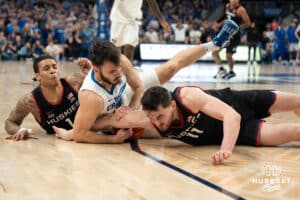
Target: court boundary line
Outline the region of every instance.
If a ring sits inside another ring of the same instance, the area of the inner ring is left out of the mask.
[[[206,180],[187,171],[163,160],[152,155],[140,149],[139,145],[137,140],[131,140],[130,142],[130,146],[132,150],[139,154],[156,162],[177,172],[207,186],[213,189],[230,197],[236,200],[246,200],[246,199],[240,196],[235,194],[232,192],[217,185]]]

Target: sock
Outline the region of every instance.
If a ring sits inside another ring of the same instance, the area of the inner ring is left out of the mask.
[[[212,42],[208,42],[203,44],[202,45],[206,51],[207,52],[216,51],[214,50],[218,50],[221,48],[217,46],[211,41]]]

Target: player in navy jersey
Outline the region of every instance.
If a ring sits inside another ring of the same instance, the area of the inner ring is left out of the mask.
[[[38,56],[34,61],[33,68],[35,75],[34,79],[40,82],[39,86],[19,99],[16,105],[10,113],[5,122],[5,129],[9,135],[6,139],[19,140],[24,139],[28,137],[32,129],[21,127],[22,122],[27,115],[31,113],[35,119],[48,134],[53,134],[54,132],[52,126],[56,126],[63,127],[71,130],[76,112],[79,106],[78,96],[77,94],[84,78],[84,75],[80,74],[74,74],[64,78],[60,78],[59,68],[54,57],[47,55]],[[81,69],[85,74],[87,70],[85,67]],[[77,64],[81,65],[80,59]]]
[[[234,65],[233,55],[236,51],[237,46],[240,42],[240,31],[239,31],[231,38],[229,46],[226,47],[226,59],[228,63],[229,67],[229,71],[227,74],[227,70],[223,68],[223,66],[220,58],[219,53],[220,50],[214,51],[212,54],[214,58],[217,65],[219,65],[219,69],[218,73],[213,77],[216,78],[220,78],[228,80],[236,76],[235,72],[233,71]],[[250,26],[251,22],[247,12],[245,8],[240,4],[239,0],[230,0],[228,4],[226,4],[225,13],[225,19],[218,23],[218,27],[223,26],[226,20],[232,20],[239,25],[241,29],[244,29]]]
[[[279,112],[294,111],[300,118],[300,95],[276,91],[262,90],[236,91],[228,88],[217,90],[202,90],[201,88],[190,86],[177,88],[171,93],[166,89],[159,86],[148,89],[144,94],[141,101],[143,109],[158,132],[164,137],[174,138],[192,145],[212,145],[221,144],[220,150],[212,155],[212,160],[214,164],[222,164],[224,160],[229,158],[234,148],[235,144],[258,146],[272,146],[294,141],[300,141],[300,123],[289,123],[273,124],[266,122],[262,119],[267,117],[274,113]],[[134,120],[132,115],[131,123]]]

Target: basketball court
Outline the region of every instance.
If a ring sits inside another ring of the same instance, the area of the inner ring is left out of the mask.
[[[61,199],[83,200],[102,199],[190,199],[255,199],[259,200],[268,199],[283,199],[287,200],[300,199],[300,173],[299,169],[300,157],[300,142],[291,143],[277,147],[258,147],[237,146],[229,160],[224,165],[213,166],[210,159],[212,154],[220,147],[210,146],[193,147],[178,141],[167,139],[142,139],[135,143],[127,143],[116,145],[104,144],[86,144],[62,141],[50,135],[41,134],[42,130],[31,116],[27,117],[22,126],[33,129],[34,135],[25,141],[16,141],[5,140],[4,121],[20,97],[34,88],[38,84],[32,82],[33,73],[31,60],[26,62],[0,62],[0,124],[1,128],[0,147],[0,199],[6,200]],[[269,66],[237,64],[235,68],[238,76],[229,81],[219,81],[212,78],[217,70],[217,66],[209,63],[196,63],[178,73],[166,86],[171,89],[181,85],[197,85],[203,88],[220,88],[229,87],[240,90],[245,89],[273,89],[296,93],[300,93],[300,67],[278,66]],[[268,121],[276,123],[281,122],[294,122],[299,123],[300,119],[291,113],[273,115]],[[74,63],[60,62],[60,69],[62,76],[80,71]],[[160,63],[142,63],[141,68],[147,68],[155,66]]]

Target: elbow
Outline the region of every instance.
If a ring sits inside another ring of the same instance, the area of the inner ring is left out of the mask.
[[[73,140],[76,142],[81,143],[85,142],[86,134],[84,131],[82,131],[74,129],[73,132]]]
[[[247,28],[251,26],[251,21],[249,21],[246,23],[246,27],[244,28]]]
[[[7,133],[10,134],[14,134],[13,130],[11,130],[13,129],[9,127],[11,127],[10,123],[11,125],[11,121],[8,120],[10,119],[6,119],[5,122],[4,128]]]
[[[233,110],[232,117],[232,121],[237,124],[240,125],[241,120],[241,116],[238,112],[234,111]]]

